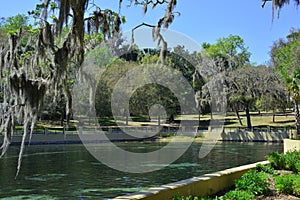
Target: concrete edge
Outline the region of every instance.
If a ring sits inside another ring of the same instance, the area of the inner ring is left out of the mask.
[[[234,185],[234,181],[238,179],[245,173],[251,169],[256,168],[257,164],[261,164],[266,165],[271,163],[268,161],[262,161],[255,163],[227,169],[213,173],[205,174],[201,176],[188,179],[152,188],[131,194],[114,198],[111,200],[141,200],[139,199],[148,200],[155,200],[162,199],[166,200],[171,198],[176,195],[180,195],[189,196],[189,195],[196,196],[208,196],[229,188]]]
[[[300,140],[290,139],[284,139],[283,142],[284,146],[283,144],[284,148],[284,153],[295,151],[300,151]]]

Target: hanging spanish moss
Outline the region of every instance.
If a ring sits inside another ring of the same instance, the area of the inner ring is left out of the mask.
[[[36,19],[38,19],[38,31],[31,32],[22,28],[15,33],[10,34],[7,40],[0,44],[0,131],[4,136],[4,141],[0,148],[2,150],[1,157],[5,154],[12,140],[15,130],[16,125],[23,125],[23,132],[19,155],[17,170],[17,176],[20,170],[21,163],[27,137],[31,138],[35,124],[42,109],[44,99],[46,95],[53,96],[54,101],[58,95],[63,94],[66,102],[66,118],[67,124],[72,117],[72,97],[71,92],[72,86],[69,81],[72,77],[77,72],[84,61],[85,52],[89,50],[89,46],[85,42],[85,35],[99,34],[103,35],[104,40],[114,36],[120,31],[120,26],[125,20],[121,17],[119,13],[108,9],[102,9],[95,4],[94,1],[84,0],[44,0],[43,4],[38,4],[36,9],[41,12],[28,12]],[[176,4],[176,0],[166,1],[150,1],[148,0],[143,2],[154,7],[159,4],[168,4],[167,9],[164,17],[158,23],[157,27],[160,28],[162,25],[167,28],[172,22],[174,18],[173,10]],[[89,17],[85,15],[88,7]],[[163,42],[165,51],[167,45]],[[135,1],[136,5],[141,2]],[[119,1],[121,7],[122,0]]]
[[[262,6],[264,9],[265,4],[269,1],[272,1],[272,17],[274,20],[275,12],[276,10],[277,12],[278,19],[280,16],[280,12],[283,7],[285,4],[289,4],[290,2],[290,0],[262,0],[263,2]],[[300,0],[292,0],[294,1],[296,6],[298,6],[300,4]]]

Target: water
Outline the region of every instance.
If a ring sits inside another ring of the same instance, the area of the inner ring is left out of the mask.
[[[23,160],[22,167],[19,175],[16,180],[15,177],[19,146],[11,146],[6,156],[0,160],[0,199],[15,199],[107,199],[143,189],[189,178],[211,172],[264,160],[266,155],[274,151],[282,152],[283,148],[282,144],[250,143],[233,143],[225,142],[223,143],[218,143],[210,154],[206,157],[202,159],[198,159],[198,154],[201,143],[194,143],[182,157],[174,163],[167,167],[161,170],[149,173],[141,174],[133,174],[116,171],[102,164],[89,154],[83,145],[34,145],[27,147]],[[159,148],[164,144],[160,143],[152,142],[150,143],[119,143],[122,148],[130,150],[135,149],[139,151]]]

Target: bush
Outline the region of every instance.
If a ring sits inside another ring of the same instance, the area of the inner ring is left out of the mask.
[[[283,154],[279,154],[278,152],[274,152],[270,154],[269,154],[267,158],[268,158],[268,160],[271,164],[272,167],[276,169],[283,169],[285,165],[285,160]]]
[[[176,195],[171,199],[174,200],[193,200],[191,196],[188,197]]]
[[[208,197],[199,197],[185,196],[181,196],[177,195],[173,197],[172,200],[212,200],[212,198]],[[213,200],[218,200],[217,196],[216,199]]]
[[[295,178],[293,186],[293,194],[298,197],[300,197],[300,178],[298,174],[297,178]]]
[[[254,199],[254,194],[248,191],[233,190],[228,192],[223,196],[222,200],[249,200]]]
[[[273,167],[269,165],[265,165],[259,164],[256,166],[256,170],[259,172],[264,172],[268,174],[275,175],[279,175],[279,172],[275,171]]]
[[[270,190],[269,189],[270,182],[269,184],[269,176],[267,173],[263,172],[259,172],[256,170],[249,170],[249,172],[245,173],[241,178],[241,179],[235,181],[235,186],[237,190],[243,190],[248,191],[254,194],[255,195],[260,195],[265,194],[263,195],[269,194]]]
[[[280,193],[288,194],[292,194],[293,192],[292,185],[293,187],[293,178],[290,174],[286,174],[286,175],[275,177],[275,186],[276,190]]]
[[[268,159],[271,163],[271,166],[275,168],[275,169],[284,170],[289,170],[294,172],[295,173],[299,173],[300,171],[300,163],[298,163],[300,159],[300,152],[298,151],[294,151],[292,152],[288,152],[285,154],[279,154],[278,152],[274,152],[269,155],[268,154]]]
[[[296,173],[300,174],[300,160],[295,163],[295,167]]]
[[[295,173],[298,173],[299,172],[297,168],[296,167],[296,163],[299,162],[300,158],[300,152],[298,151],[294,151],[290,152],[286,152],[288,153],[284,154],[285,166],[285,168],[284,169],[292,171]]]
[[[275,177],[275,187],[279,193],[281,193],[298,196],[299,198],[300,194],[300,175],[290,174],[286,174],[281,176]]]

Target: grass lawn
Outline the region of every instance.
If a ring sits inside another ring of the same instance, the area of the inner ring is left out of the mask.
[[[257,127],[264,127],[268,126],[275,127],[288,127],[295,126],[295,120],[294,113],[289,112],[285,114],[279,113],[275,116],[275,122],[273,122],[273,117],[272,113],[266,113],[266,112],[259,114],[257,112],[253,112],[252,114],[251,112],[251,120],[252,126]],[[232,127],[247,127],[247,125],[245,113],[241,112],[240,115],[241,120],[243,125],[240,125],[240,124],[237,117],[234,113],[228,113],[225,117],[225,120],[224,125],[229,128]],[[200,119],[200,126],[201,126],[205,127],[209,125],[210,119],[210,115],[202,115]],[[198,120],[198,115],[190,115],[188,116],[177,116],[176,120]],[[224,119],[223,117],[214,116],[216,120],[217,119]]]
[[[272,113],[262,113],[253,112],[251,115],[251,122],[253,127],[257,128],[276,127],[295,127],[294,113],[290,112],[284,114],[279,112],[275,117],[275,122],[273,122],[273,117]],[[240,115],[243,125],[240,125],[237,116],[233,113],[228,112],[225,119],[224,126],[228,128],[242,128],[247,127],[246,118],[245,113],[241,112]],[[39,121],[36,125],[35,132],[44,132],[45,128],[47,128],[49,132],[62,132],[63,128],[60,121]],[[198,125],[198,115],[184,115],[175,117],[175,123],[169,124],[161,122],[161,126],[165,126],[178,127],[181,120],[194,121],[194,124]],[[135,117],[128,124],[129,126],[142,127],[140,126],[158,125],[157,121],[148,121],[146,117],[141,117],[139,118]],[[101,118],[98,120],[101,127],[106,127],[119,128],[114,119],[112,118]],[[202,115],[200,118],[200,129],[207,129],[210,123],[210,115]],[[76,131],[75,125],[76,121],[71,121],[69,128],[70,131]],[[23,132],[23,127],[21,126],[16,126],[17,132]],[[222,120],[225,118],[220,116],[213,116],[217,120]],[[126,126],[125,119],[118,124]]]

